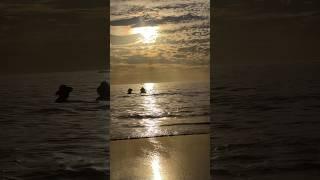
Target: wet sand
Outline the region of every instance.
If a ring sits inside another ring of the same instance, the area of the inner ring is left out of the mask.
[[[197,179],[206,180],[210,180],[210,139],[209,134],[202,134],[200,135],[190,135],[172,136],[148,138],[125,140],[116,140],[110,142],[110,173],[111,180],[192,180]]]

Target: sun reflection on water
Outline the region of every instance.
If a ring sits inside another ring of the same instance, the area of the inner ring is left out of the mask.
[[[143,133],[147,136],[153,136],[159,134],[161,131],[159,122],[159,118],[161,118],[164,112],[164,111],[159,104],[156,97],[152,95],[156,90],[156,86],[155,83],[144,83],[143,86],[146,90],[148,95],[144,96],[143,97],[143,104],[146,115],[150,117],[142,120],[143,125],[146,126],[146,131]]]
[[[152,95],[156,92],[156,84],[154,83],[144,83],[143,86],[146,90],[147,91],[147,95],[143,97],[143,102],[145,110],[145,111],[150,117],[151,118],[146,118],[142,120],[142,122],[146,127],[146,131],[143,133],[149,137],[154,136],[158,134],[162,134],[161,131],[159,122],[159,118],[163,115],[164,111],[161,107],[156,96]],[[152,153],[150,160],[152,171],[153,176],[153,180],[161,180],[163,179],[161,175],[161,167],[160,158],[159,154],[156,151]],[[155,145],[159,143],[153,140],[154,139],[149,139],[153,145]]]
[[[153,92],[154,90],[155,83],[144,83],[143,87],[144,85],[144,87],[147,91],[148,92]]]

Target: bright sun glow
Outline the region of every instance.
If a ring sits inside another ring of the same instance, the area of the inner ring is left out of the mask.
[[[154,89],[154,83],[144,83],[144,85],[143,85],[147,91],[153,91]]]
[[[158,36],[158,27],[150,26],[148,27],[141,27],[133,28],[132,31],[133,34],[140,34],[143,38],[143,42],[146,43],[154,43],[156,40]]]

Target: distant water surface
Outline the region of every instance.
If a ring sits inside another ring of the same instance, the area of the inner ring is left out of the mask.
[[[222,65],[216,64],[213,69],[213,76],[211,94],[212,111],[211,127],[212,135],[211,158],[213,179],[263,179],[262,176],[270,176],[270,179],[283,179],[286,177],[294,177],[289,174],[304,173],[306,178],[316,177],[315,173],[320,177],[319,171],[320,165],[320,85],[319,81],[320,73],[320,64],[316,63],[305,64],[301,63],[292,64],[252,65]],[[283,178],[282,174],[287,174]]]
[[[210,107],[209,96],[209,82],[163,82],[161,83],[127,84],[117,85],[113,85],[111,91],[111,130],[110,134],[112,139],[122,139],[148,137],[172,135],[197,134],[200,133],[209,133],[209,111]],[[145,94],[140,94],[140,89],[142,86],[146,89],[147,93]],[[133,89],[133,94],[127,94],[127,89],[129,88]]]
[[[109,171],[108,161],[109,157],[108,146],[108,109],[106,105],[109,102],[96,102],[96,89],[102,81],[107,78],[106,73],[99,73],[95,71],[69,72],[36,74],[4,75],[0,75],[0,124],[1,128],[0,135],[0,179],[107,179]],[[75,88],[70,96],[70,103],[54,104],[55,94],[60,84],[65,84]]]

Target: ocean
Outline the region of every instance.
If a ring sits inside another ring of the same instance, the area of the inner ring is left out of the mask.
[[[319,178],[320,158],[320,120],[320,104],[319,63],[288,63],[268,64],[214,64],[213,69],[211,96],[211,169],[212,179],[315,179]]]
[[[95,71],[82,71],[80,72],[69,72],[49,73],[5,75],[0,76],[0,124],[1,129],[0,134],[0,179],[102,179],[108,179],[109,173],[109,111],[108,102],[96,102],[97,95],[96,90],[102,80],[109,79],[106,73]],[[66,103],[54,103],[56,98],[55,93],[61,84],[65,84],[74,88],[69,98],[70,102]]]
[[[272,179],[299,179],[303,173],[303,178],[316,179],[319,175],[320,153],[320,123],[319,119],[320,111],[320,86],[318,79],[320,65],[316,63],[290,63],[262,65],[253,64],[245,65],[213,65],[213,77],[211,83],[211,109],[208,102],[209,88],[208,83],[197,82],[175,83],[177,82],[117,85],[111,86],[111,111],[112,121],[109,126],[108,102],[96,102],[96,89],[104,79],[108,79],[108,75],[94,71],[11,75],[0,75],[0,121],[1,125],[0,138],[0,179],[107,179],[109,172],[109,140],[174,135],[198,134],[209,133],[208,126],[211,123],[211,170],[213,179]],[[75,88],[70,97],[70,103],[56,104],[54,94],[60,84],[66,84]],[[147,94],[141,96],[138,91],[142,85],[147,89]],[[127,88],[133,88],[133,94],[127,95]],[[211,122],[208,117],[211,110]]]
[[[210,112],[210,104],[209,97],[210,91],[209,82],[160,82],[161,83],[126,84],[112,85],[111,90],[111,100],[110,104],[111,108],[110,138],[114,140],[136,138],[152,137],[178,135],[197,134],[209,133],[210,129],[209,122]],[[141,86],[145,88],[148,93],[140,95],[140,90]],[[133,89],[132,94],[126,94],[129,88]]]

